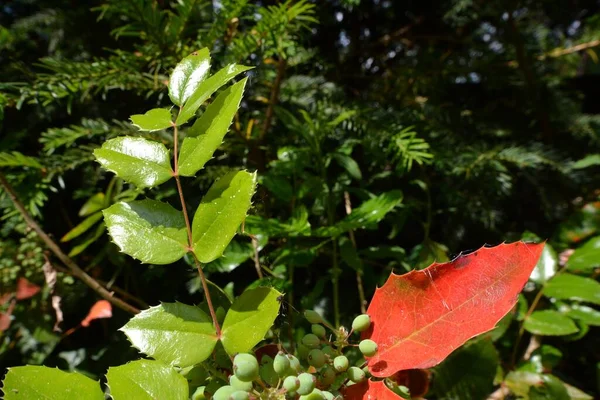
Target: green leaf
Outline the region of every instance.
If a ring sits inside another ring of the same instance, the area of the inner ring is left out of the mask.
[[[184,139],[178,159],[179,174],[185,176],[194,176],[198,170],[202,168],[207,161],[211,159],[214,153],[221,144],[238,109],[247,79],[247,77],[221,93],[217,97],[207,108],[203,114],[188,131],[188,136]]]
[[[583,169],[592,166],[600,165],[600,154],[591,154],[579,160],[578,160],[572,164],[571,168],[576,169]]]
[[[212,94],[238,74],[250,69],[252,68],[235,64],[230,64],[220,70],[202,83],[183,105],[177,118],[176,123],[178,126],[187,122],[196,112],[199,108]]]
[[[168,264],[179,260],[187,251],[187,236],[184,218],[181,212],[162,202],[146,199],[146,200],[116,203],[103,211],[106,225],[113,240],[123,252],[145,263],[160,264]]]
[[[555,251],[550,244],[546,243],[536,266],[532,272],[530,279],[531,280],[537,283],[542,284],[544,283],[554,276],[557,270],[558,263],[558,259],[557,255]]]
[[[176,372],[173,368],[156,361],[146,360],[137,360],[121,366],[109,368],[106,377],[111,396],[115,400],[187,400],[189,395],[189,391],[187,382],[183,376]]]
[[[61,238],[61,242],[66,242],[71,240],[81,235],[87,231],[95,224],[102,219],[102,212],[98,211],[85,219],[80,223],[68,232]]]
[[[200,262],[207,263],[221,256],[243,221],[250,206],[256,183],[256,174],[243,171],[238,171],[227,174],[214,183],[203,198],[194,216],[192,229],[193,235],[194,251]]]
[[[22,366],[9,368],[4,380],[2,389],[5,400],[20,400],[37,399],[60,400],[68,399],[89,400],[104,400],[104,395],[98,382],[78,373],[69,373],[57,369],[40,366]]]
[[[87,216],[101,210],[105,207],[105,194],[101,192],[95,194],[86,201],[79,211],[78,215],[81,217]]]
[[[165,182],[172,177],[172,171],[170,160],[169,152],[164,144],[141,138],[129,137],[125,136],[108,140],[103,144],[101,148],[94,150],[94,154],[98,162],[106,169],[114,173],[118,176],[140,188],[153,187]]]
[[[570,318],[578,320],[588,325],[596,326],[600,326],[600,311],[588,306],[576,304],[569,305],[571,306],[566,306],[564,310],[561,306],[560,311]]]
[[[586,302],[590,302],[596,304],[600,304],[600,283],[592,279],[565,273],[557,276],[548,282],[544,290],[544,296],[551,297],[557,299],[568,299]]]
[[[142,131],[153,131],[162,130],[168,128],[172,126],[171,115],[170,110],[163,108],[156,108],[148,111],[144,114],[137,114],[130,117],[132,124]]]
[[[280,306],[279,298],[282,294],[273,288],[263,287],[247,290],[235,300],[233,304],[228,311],[222,327],[222,342],[224,347],[228,354],[232,355],[241,352],[248,352],[259,342],[264,338],[264,336],[271,327],[278,314]]]
[[[525,321],[524,326],[526,330],[532,333],[547,336],[560,336],[567,335],[578,332],[578,329],[573,320],[554,310],[544,310],[540,311],[537,311],[531,314]]]
[[[567,390],[568,394],[570,400],[592,400],[595,398],[594,397],[573,386],[570,385],[563,382],[562,382]]]
[[[251,242],[247,241],[243,242],[232,240],[225,250],[222,257],[216,259],[205,266],[206,270],[220,272],[231,272],[241,264],[254,256],[254,249]],[[256,236],[258,240],[258,250],[260,251],[268,242],[268,237],[260,234]]]
[[[337,161],[340,166],[346,170],[351,177],[357,180],[362,179],[362,174],[360,168],[358,164],[354,159],[347,155],[340,153],[334,153],[333,158]]]
[[[600,266],[600,236],[597,236],[590,239],[582,246],[575,250],[568,260],[566,264],[567,269],[571,271],[592,272],[596,267]]]
[[[319,237],[337,236],[350,230],[365,228],[369,225],[375,224],[381,221],[387,213],[394,209],[403,200],[402,192],[398,190],[387,192],[366,201],[352,211],[350,214],[337,224],[333,226],[320,228],[314,231],[313,235]]]
[[[73,257],[79,254],[84,251],[87,247],[93,243],[99,238],[100,238],[105,231],[106,227],[105,223],[100,223],[97,227],[93,235],[89,236],[86,240],[81,243],[74,246],[68,254],[69,257]]]
[[[346,264],[352,268],[357,271],[363,271],[363,264],[361,259],[356,249],[351,240],[345,236],[339,237],[339,246],[340,254],[342,259]]]
[[[184,58],[175,68],[171,75],[169,83],[169,95],[173,103],[179,106],[184,105],[189,98],[196,92],[210,71],[210,56],[208,48],[204,48]]]
[[[134,346],[142,352],[158,360],[171,365],[186,367],[203,362],[210,356],[218,340],[211,318],[203,311],[199,307],[186,305],[181,303],[162,303],[161,305],[147,309],[136,315],[124,326],[120,330],[124,332]]]
[[[554,400],[569,400],[570,398],[566,388],[562,382],[557,378],[551,375],[542,374],[524,371],[511,371],[506,377],[504,383],[512,392],[522,398],[532,400],[539,400],[543,399]]]

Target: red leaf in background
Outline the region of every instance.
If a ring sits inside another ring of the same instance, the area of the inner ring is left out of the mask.
[[[0,306],[8,302],[11,298],[13,294],[14,293],[6,293],[4,294],[0,294]]]
[[[41,289],[40,287],[30,282],[26,278],[20,277],[17,282],[16,299],[19,300],[23,300],[32,297],[38,293]]]
[[[368,366],[374,377],[387,377],[401,370],[429,368],[441,362],[454,350],[471,338],[494,328],[496,324],[516,303],[518,295],[527,281],[541,254],[544,244],[531,244],[518,242],[511,244],[504,244],[491,248],[482,248],[467,255],[460,256],[448,263],[435,263],[423,270],[410,272],[401,276],[392,274],[384,285],[376,290],[367,312],[372,320],[371,328],[363,334],[362,338],[370,338],[378,344],[378,352],[374,357],[368,358]]]
[[[96,319],[108,318],[112,317],[112,307],[110,303],[106,300],[99,300],[92,306],[88,314],[85,319],[81,322],[81,326],[85,327],[89,326],[90,322]]]
[[[344,390],[343,394],[345,400],[397,400],[402,398],[387,387],[383,381],[374,381],[369,380],[349,386]]]
[[[6,312],[4,313],[0,313],[0,332],[2,332],[9,328],[11,323],[11,319],[10,317],[16,303],[16,300],[12,300]]]

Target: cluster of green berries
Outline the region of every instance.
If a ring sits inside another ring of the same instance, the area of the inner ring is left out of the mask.
[[[367,369],[353,366],[347,356],[343,354],[343,348],[356,346],[348,343],[348,338],[352,332],[362,332],[368,329],[371,322],[369,316],[365,314],[355,317],[350,334],[342,327],[336,329],[329,325],[317,312],[311,310],[304,313],[311,326],[311,333],[306,334],[298,345],[296,355],[288,354],[281,350],[272,358],[266,354],[259,361],[253,354],[243,353],[237,354],[233,360],[232,374],[229,378],[229,384],[218,388],[211,399],[216,400],[256,400],[260,399],[273,400],[287,399],[304,400],[332,400],[342,399],[340,392],[344,385],[350,385],[361,382],[366,379]],[[367,339],[361,341],[358,347],[363,355],[369,357],[377,353],[377,344],[371,340]],[[203,391],[196,396],[192,396],[193,400],[204,399]],[[332,331],[328,337],[327,327]]]
[[[14,242],[8,241],[0,241],[0,284],[8,286],[14,284],[19,276],[24,276],[28,278],[43,276],[42,265],[44,264],[43,249],[37,236],[34,231],[28,231],[26,235],[20,238],[18,246],[15,246]]]

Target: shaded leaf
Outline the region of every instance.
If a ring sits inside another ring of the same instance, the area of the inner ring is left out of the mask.
[[[30,298],[34,296],[40,292],[41,288],[37,285],[32,283],[25,278],[20,277],[17,282],[17,287],[15,296],[17,300],[22,300]]]
[[[592,272],[596,267],[600,266],[600,236],[597,236],[590,239],[582,246],[576,249],[569,258],[566,264],[567,269],[571,271]]]
[[[250,173],[245,171],[229,172],[212,185],[202,200],[195,213],[192,225],[194,251],[200,262],[207,263],[221,256],[243,221],[250,206],[256,183],[256,173]]]
[[[168,128],[172,126],[171,113],[169,109],[161,108],[156,108],[148,111],[144,114],[139,114],[131,115],[130,118],[133,125],[137,127],[141,131],[153,131],[162,130]]]
[[[81,374],[75,372],[71,373],[64,372],[57,369],[40,366],[21,366],[9,368],[4,380],[2,389],[4,393],[4,400],[44,399],[53,400],[75,399],[82,400],[104,400],[104,394],[100,387],[99,383]]]
[[[594,303],[595,304],[600,304],[600,283],[592,279],[565,273],[557,276],[548,282],[544,290],[544,295],[548,297],[552,297],[556,299],[568,299]]]
[[[379,350],[374,357],[368,358],[368,366],[375,377],[386,377],[400,370],[417,368],[421,369],[433,366],[441,362],[455,349],[474,336],[494,328],[500,319],[510,311],[516,302],[519,294],[536,264],[544,245],[518,242],[511,244],[504,244],[491,248],[482,248],[470,254],[461,256],[448,263],[441,264],[435,263],[426,269],[398,276],[393,273],[383,287],[377,289],[367,311],[373,321],[370,330],[363,333],[363,338],[370,338],[378,344]]]
[[[526,330],[534,334],[549,336],[559,336],[568,335],[579,331],[573,320],[554,310],[543,310],[541,311],[536,311],[529,316],[524,322],[524,326]]]
[[[102,219],[103,215],[102,212],[99,211],[89,216],[76,226],[68,232],[61,238],[61,242],[66,242],[71,240],[81,235],[89,230],[95,224]]]
[[[110,303],[106,300],[99,300],[92,306],[88,314],[85,318],[80,324],[84,327],[88,327],[91,321],[98,319],[112,318],[112,307]]]
[[[588,325],[596,326],[600,326],[600,311],[588,306],[576,304],[573,304],[565,308],[567,310],[560,309],[560,311],[570,318],[573,319],[579,320]]]
[[[142,352],[158,360],[168,364],[186,367],[203,362],[210,356],[218,340],[211,318],[198,307],[186,305],[181,303],[162,303],[161,305],[145,310],[135,316],[124,326],[120,330],[124,332],[134,346]]]
[[[106,201],[104,193],[100,192],[95,194],[86,201],[79,211],[78,216],[83,217],[90,215],[105,208],[105,201]]]
[[[351,177],[357,180],[362,179],[362,174],[360,168],[358,164],[354,159],[347,155],[340,153],[334,153],[333,158],[337,161],[340,166],[346,170]]]
[[[106,229],[105,223],[102,223],[97,226],[96,230],[93,235],[89,236],[86,240],[79,244],[73,247],[69,253],[68,252],[69,257],[73,257],[79,254],[85,250],[89,246],[102,236]]]
[[[94,150],[94,154],[98,162],[106,169],[114,173],[118,176],[140,188],[153,187],[165,182],[172,177],[172,173],[169,152],[163,144],[142,138],[130,137],[119,137],[105,141],[101,148]]]
[[[280,305],[279,298],[282,294],[273,288],[262,287],[247,290],[236,299],[228,311],[222,327],[222,335],[221,339],[226,352],[231,355],[242,352],[249,352],[256,344],[262,340],[267,332],[271,327],[279,312]]]
[[[179,174],[183,176],[193,176],[204,166],[207,161],[211,159],[214,153],[221,144],[238,109],[247,79],[247,77],[224,91],[210,104],[202,115],[188,131],[188,136],[184,139],[178,159]]]
[[[138,201],[116,203],[103,211],[104,217],[110,236],[123,252],[145,263],[162,264],[168,264],[179,260],[187,251],[187,236],[184,218],[182,213],[167,204],[153,200],[146,199]]]
[[[173,368],[155,361],[145,360],[137,360],[121,366],[109,368],[106,377],[111,396],[116,400],[126,399],[137,400],[187,400],[189,395],[189,391],[187,382],[183,376],[175,371]]]
[[[588,167],[600,165],[600,154],[590,154],[579,160],[578,160],[571,165],[571,168],[576,169],[581,169],[588,168]]]
[[[193,53],[185,58],[177,64],[170,77],[169,84],[169,96],[174,104],[180,106],[184,105],[189,98],[196,92],[210,71],[210,54],[207,48],[202,49]]]

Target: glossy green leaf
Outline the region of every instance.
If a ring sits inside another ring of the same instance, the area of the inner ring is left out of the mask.
[[[158,201],[146,199],[138,201],[116,203],[103,211],[105,220],[110,236],[123,252],[145,263],[160,264],[168,264],[179,260],[187,251],[187,234],[183,214],[169,205]]]
[[[341,167],[345,169],[351,177],[357,180],[362,179],[362,174],[360,168],[358,164],[354,159],[349,156],[345,154],[339,153],[333,153],[333,157]]]
[[[570,318],[578,320],[588,325],[596,326],[600,326],[600,311],[588,306],[584,305],[577,304],[573,304],[569,306],[567,306],[563,309],[561,306],[560,311]]]
[[[96,228],[95,232],[85,240],[72,248],[68,255],[70,257],[74,257],[82,252],[88,247],[102,236],[106,229],[106,225],[104,223],[100,223]]]
[[[66,242],[71,240],[85,233],[86,232],[99,221],[102,219],[102,212],[99,211],[89,216],[76,226],[68,232],[61,238],[61,242]]]
[[[178,125],[182,125],[192,118],[196,112],[205,101],[222,86],[239,74],[252,68],[234,64],[230,64],[217,72],[203,82],[195,91],[183,105],[177,118],[176,123]]]
[[[238,171],[227,174],[214,183],[203,198],[195,213],[192,226],[194,247],[194,251],[200,262],[207,263],[221,256],[243,221],[251,204],[251,200],[256,184],[256,174],[243,171]]]
[[[555,250],[551,246],[550,244],[546,243],[543,250],[539,260],[530,277],[530,280],[540,284],[544,283],[554,276],[557,270],[558,264],[558,258]]]
[[[9,368],[4,380],[2,390],[4,394],[3,400],[32,400],[36,399],[59,400],[71,399],[84,400],[104,400],[104,395],[99,383],[79,373],[70,373],[51,368],[40,366],[21,366]]]
[[[542,345],[533,352],[529,360],[529,364],[532,372],[536,372],[541,373],[545,371],[550,371],[558,365],[563,356],[562,352],[559,349],[549,345]],[[521,370],[524,368],[518,368]]]
[[[130,117],[132,124],[142,131],[153,131],[162,130],[168,128],[172,126],[171,115],[170,110],[163,108],[156,108],[148,111],[144,114],[137,114]]]
[[[568,260],[566,264],[567,269],[571,271],[592,272],[596,267],[600,266],[600,236],[597,236],[590,239],[582,246],[575,250]]]
[[[164,144],[148,140],[143,138],[129,137],[119,137],[106,141],[101,148],[94,150],[94,154],[98,162],[106,169],[127,181],[134,184],[140,188],[152,187],[165,182],[172,177],[172,171],[170,160],[169,152]]]
[[[524,371],[511,371],[506,377],[504,384],[515,394],[524,399],[533,400],[539,400],[543,399],[554,400],[568,400],[570,399],[566,388],[562,382],[557,378],[551,375],[537,373]]]
[[[179,174],[185,176],[193,176],[204,166],[207,161],[211,159],[214,153],[221,144],[238,109],[247,79],[247,77],[224,91],[210,104],[202,115],[188,131],[188,136],[184,139],[178,159],[179,170]]]
[[[337,224],[333,226],[320,228],[314,231],[312,235],[321,237],[336,236],[353,229],[362,229],[368,226],[379,222],[392,210],[401,202],[403,197],[402,192],[398,190],[386,192],[364,202],[358,207],[353,210],[350,214]]]
[[[561,300],[562,299],[568,299],[594,303],[595,304],[600,304],[600,283],[592,279],[565,273],[557,276],[548,282],[544,290],[544,295],[550,297]]]
[[[110,367],[106,375],[111,397],[115,400],[187,400],[189,395],[188,385],[186,379],[173,368],[156,361],[146,360],[137,360],[121,366],[115,367]]]
[[[222,257],[218,258],[204,266],[207,271],[218,272],[231,272],[240,265],[254,256],[254,248],[250,240],[246,239],[243,241],[232,240],[225,250]],[[257,249],[260,251],[266,244],[268,241],[268,237],[260,234],[256,236],[258,240],[258,245]]]
[[[203,311],[199,307],[186,305],[181,303],[162,303],[161,305],[145,310],[135,316],[121,329],[129,339],[134,347],[155,359],[171,365],[186,367],[202,362],[208,358],[212,352],[218,339],[211,318]]]
[[[79,211],[78,216],[83,217],[90,215],[105,208],[106,204],[105,205],[106,198],[104,193],[100,192],[95,194],[86,201]]]
[[[241,352],[248,352],[259,342],[264,338],[264,336],[271,327],[278,314],[280,306],[279,298],[282,294],[273,288],[263,287],[247,290],[240,296],[236,299],[228,311],[222,327],[222,342],[224,347],[228,354],[232,355]]]
[[[208,48],[204,48],[184,58],[175,68],[171,75],[169,83],[169,95],[173,103],[179,106],[184,105],[189,98],[197,91],[199,87],[204,81],[210,70],[210,56]]]
[[[524,325],[525,329],[531,333],[546,336],[563,336],[578,332],[578,329],[574,321],[555,310],[543,310],[534,312],[525,320]]]

